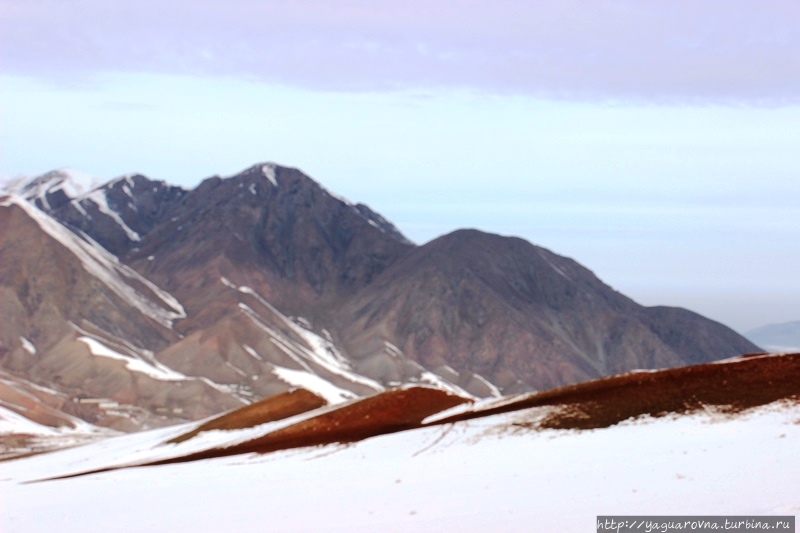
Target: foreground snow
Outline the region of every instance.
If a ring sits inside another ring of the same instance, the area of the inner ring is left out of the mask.
[[[518,530],[543,531],[592,531],[597,514],[739,514],[800,514],[800,488],[795,477],[800,468],[800,408],[777,403],[731,420],[708,414],[625,423],[605,429],[581,432],[525,430],[511,424],[535,413],[531,410],[372,438],[354,445],[294,450],[261,456],[241,456],[172,465],[126,469],[62,480],[25,484],[32,480],[119,462],[174,435],[178,427],[118,437],[78,448],[0,464],[0,528],[4,531],[337,531],[440,530],[477,531]]]

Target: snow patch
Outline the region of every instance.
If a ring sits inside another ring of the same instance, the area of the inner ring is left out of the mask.
[[[230,288],[237,289],[237,286],[231,282],[225,277],[220,277],[220,280],[225,286]]]
[[[572,279],[548,257],[547,253],[539,249],[539,254],[548,264],[552,268],[560,275],[566,279],[572,282]]]
[[[191,379],[196,379],[221,392],[233,396],[244,403],[248,403],[245,399],[241,398],[238,394],[238,387],[235,385],[230,385],[217,383],[205,377],[194,377]]]
[[[492,396],[497,398],[502,397],[501,391],[493,384],[480,375],[478,374],[472,374],[475,378],[489,388],[490,392]]]
[[[0,406],[0,435],[17,434],[42,435],[58,435],[59,431],[55,428],[39,424],[5,407]]]
[[[27,338],[20,336],[19,338],[22,344],[23,349],[32,355],[35,355],[37,352],[35,347]]]
[[[99,211],[111,218],[125,233],[128,238],[133,241],[140,241],[141,237],[127,225],[117,212],[109,207],[107,197],[107,191],[102,189],[98,189],[81,198],[94,202],[98,207]]]
[[[28,394],[23,388],[31,388],[57,397],[63,397],[63,395],[57,391],[50,388],[39,385],[19,377],[15,375],[14,381],[0,378],[0,382],[14,388],[24,394]]]
[[[143,360],[122,354],[111,349],[94,339],[87,337],[79,337],[77,340],[87,345],[92,355],[102,357],[119,360],[123,361],[129,370],[147,375],[155,379],[163,381],[179,381],[189,379],[185,375],[171,369],[160,363],[151,364]]]
[[[273,186],[277,187],[278,185],[276,178],[276,172],[275,174],[276,165],[272,164],[265,164],[260,168],[263,174],[269,181]]]
[[[70,200],[70,204],[85,217],[88,219],[91,219],[91,217],[86,210],[82,206],[80,201],[76,199]]]
[[[387,353],[391,356],[395,358],[402,355],[402,351],[396,346],[388,341],[384,341],[384,348]]]
[[[6,183],[1,189],[9,194],[18,195],[30,201],[41,200],[44,205],[50,208],[45,196],[62,190],[68,198],[73,199],[101,185],[105,181],[83,172],[67,168],[62,168],[34,178],[26,177],[21,177]]]
[[[460,372],[456,371],[455,369],[448,365],[444,365],[444,367],[443,368],[456,375],[460,375]]]
[[[300,370],[294,370],[278,366],[274,366],[272,372],[283,381],[291,385],[304,388],[322,397],[330,404],[337,404],[357,397],[354,393],[337,387],[328,381],[312,373]]]
[[[246,286],[241,286],[237,289],[242,293],[252,295],[262,305],[266,308],[296,335],[301,338],[305,346],[291,340],[265,325],[262,321],[257,319],[257,313],[247,305],[240,302],[239,307],[247,313],[249,317],[271,333],[273,342],[296,360],[296,356],[301,357],[307,361],[321,367],[354,383],[364,385],[376,391],[381,391],[385,388],[377,381],[367,378],[353,371],[349,360],[342,355],[332,342],[318,335],[296,323],[281,313],[251,288]],[[310,371],[308,365],[304,363],[303,367]],[[301,317],[298,321],[305,321]]]
[[[320,185],[320,188],[327,194],[333,198],[341,202],[347,206],[353,209],[358,213],[358,212],[355,206],[351,201],[344,197],[333,193]]]
[[[453,384],[430,371],[423,371],[419,379],[420,383],[427,383],[432,385],[437,388],[443,389],[463,397],[472,398],[476,397],[463,389]]]
[[[248,374],[237,367],[230,362],[229,361],[225,361],[226,366],[227,366],[236,373],[241,376],[247,378]]]
[[[62,188],[69,198],[74,198],[100,186],[105,180],[81,171],[69,168],[64,168],[56,172],[64,176],[62,183]]]
[[[246,350],[244,351],[256,359],[263,362],[264,361],[262,357],[258,355],[258,353],[251,347],[247,345],[243,345],[243,349]]]

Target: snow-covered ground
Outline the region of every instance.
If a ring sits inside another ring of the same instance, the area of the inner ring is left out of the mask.
[[[61,413],[63,420],[67,424],[61,427],[53,427],[41,424],[23,416],[8,408],[0,405],[0,460],[0,478],[4,471],[2,467],[5,458],[55,449],[66,448],[110,437],[118,433],[113,430],[94,426],[80,419]],[[15,409],[24,409],[24,407],[15,405]]]
[[[515,531],[594,531],[596,515],[697,515],[800,514],[800,453],[800,407],[774,403],[733,419],[708,414],[630,422],[595,431],[529,431],[510,424],[535,412],[523,411],[377,437],[351,445],[301,449],[264,455],[238,456],[172,465],[125,469],[55,481],[24,483],[50,476],[121,463],[177,434],[181,428],[169,428],[113,438],[85,446],[0,464],[0,530],[7,533],[37,531]]]

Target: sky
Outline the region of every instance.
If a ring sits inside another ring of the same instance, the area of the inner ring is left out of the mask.
[[[0,0],[0,178],[35,175],[67,166],[108,180],[131,171],[191,188],[210,175],[231,175],[258,162],[270,161],[299,168],[337,194],[372,206],[419,244],[464,226],[521,237],[581,262],[611,286],[643,304],[685,306],[742,332],[769,323],[800,320],[800,81],[800,4],[795,0],[559,0],[426,0],[339,1],[173,0]]]

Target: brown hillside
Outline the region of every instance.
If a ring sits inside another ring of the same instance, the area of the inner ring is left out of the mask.
[[[425,387],[411,387],[391,390],[345,404],[341,407],[301,421],[258,438],[229,447],[212,449],[176,458],[154,462],[148,465],[166,464],[249,453],[264,453],[293,448],[359,441],[370,437],[419,427],[423,419],[433,414],[472,400],[441,390]]]
[[[696,365],[653,372],[632,372],[524,396],[517,400],[492,408],[455,415],[435,422],[441,424],[535,407],[548,406],[561,407],[537,422],[523,422],[517,425],[534,428],[587,429],[606,427],[628,419],[647,415],[657,417],[675,413],[681,414],[694,412],[709,408],[722,413],[734,413],[780,400],[800,401],[800,353],[779,355],[752,354],[723,362]]]
[[[190,439],[201,432],[215,430],[231,430],[251,427],[269,422],[280,420],[325,406],[327,402],[319,396],[305,389],[299,388],[284,392],[224,414],[200,425],[196,429],[169,440],[168,443],[179,443]]]

